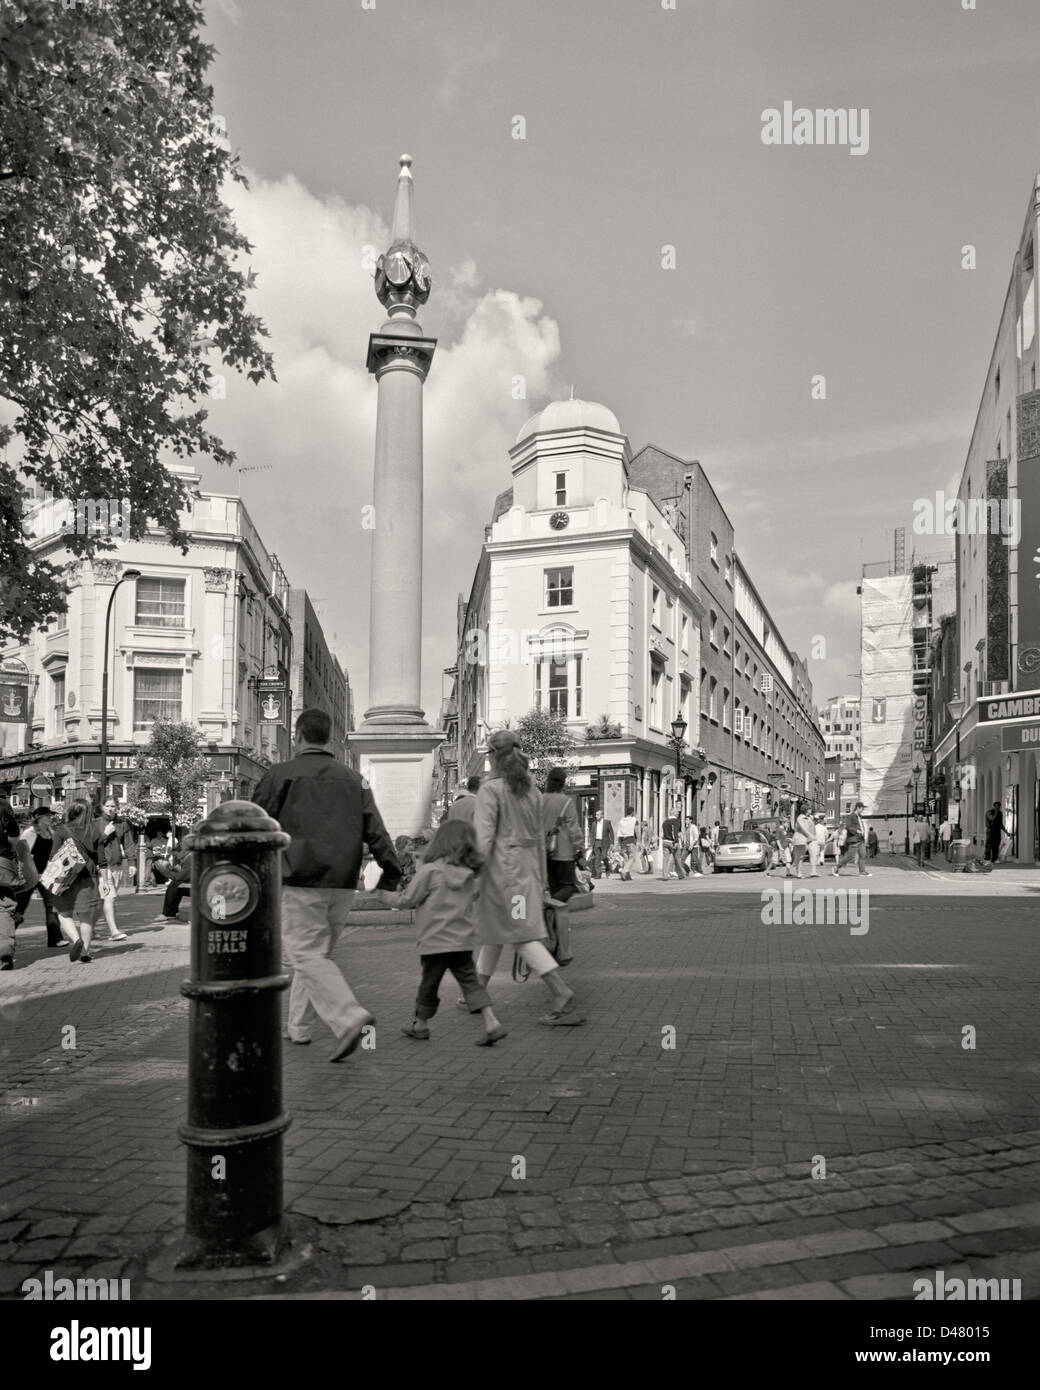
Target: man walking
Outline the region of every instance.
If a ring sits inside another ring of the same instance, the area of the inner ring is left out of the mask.
[[[986,847],[985,856],[988,861],[994,863],[998,862],[1004,827],[1003,818],[1000,801],[995,801],[992,807],[986,814]]]
[[[458,791],[446,816],[446,820],[462,820],[473,829],[477,800],[477,796],[481,783],[480,775],[475,775],[468,778],[465,789]]]
[[[923,868],[924,860],[925,841],[928,834],[928,827],[919,814],[915,816],[911,829],[911,848],[919,868]]]
[[[282,898],[283,946],[294,972],[289,1001],[286,1035],[291,1042],[310,1043],[309,1025],[319,1016],[339,1039],[329,1060],[339,1063],[359,1046],[364,1028],[375,1024],[373,1016],[361,1005],[331,957],[354,901],[365,843],[383,871],[380,887],[392,890],[401,882],[401,867],[371,793],[359,774],[336,760],[329,748],[331,716],[313,707],[300,713],[295,730],[297,756],[268,770],[254,793],[253,801],[270,814],[293,839],[284,856]]]
[[[700,830],[695,820],[691,817],[686,822],[681,831],[682,865],[688,876],[698,877],[703,876],[701,858]]]
[[[686,875],[682,860],[682,828],[678,819],[673,813],[665,819],[662,826],[663,867],[669,878],[685,879]],[[669,856],[671,856],[672,866],[670,872],[668,868]]]
[[[951,853],[951,847],[953,836],[953,827],[948,813],[939,827],[939,842],[944,858],[949,861]]]
[[[612,823],[605,818],[602,811],[597,811],[594,835],[594,873],[597,878],[610,875],[609,852],[614,843],[614,833]]]
[[[834,873],[836,877],[849,859],[856,868],[861,876],[870,876],[864,865],[866,854],[866,828],[861,813],[865,808],[865,803],[857,802],[853,812],[844,819],[843,831],[845,838],[844,850],[836,865]]]
[[[618,826],[618,838],[619,848],[624,860],[621,876],[624,881],[631,881],[636,849],[636,818],[634,814],[628,814],[620,818]]]
[[[48,862],[54,846],[52,827],[52,809],[45,805],[34,809],[32,813],[32,824],[23,837],[38,874],[42,873]],[[61,934],[60,926],[51,895],[40,882],[18,894],[15,917],[16,925],[20,924],[34,892],[38,891],[44,905],[48,947],[64,947],[66,944]]]
[[[815,834],[815,827],[809,812],[803,807],[796,819],[794,833],[792,838],[793,850],[792,858],[796,876],[800,879],[802,876],[801,867],[803,859],[808,855],[812,864],[811,847],[816,843]]]
[[[133,829],[118,812],[118,805],[114,797],[108,796],[102,806],[102,815],[96,823],[99,859],[99,889],[105,921],[109,931],[109,939],[117,941],[126,939],[126,934],[119,931],[115,917],[115,901],[123,882],[125,861],[133,855]]]
[[[813,818],[814,824],[814,833],[813,838],[809,843],[809,852],[811,869],[810,877],[819,876],[819,867],[824,861],[825,851],[828,835],[823,813],[816,813]]]

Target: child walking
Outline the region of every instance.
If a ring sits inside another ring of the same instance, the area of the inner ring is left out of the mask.
[[[439,1009],[439,987],[445,973],[450,971],[461,988],[468,1012],[482,1014],[484,1030],[476,1045],[489,1046],[508,1035],[494,1014],[490,994],[479,984],[472,952],[478,945],[475,910],[481,862],[472,828],[464,820],[445,820],[434,836],[417,871],[398,902],[402,908],[415,907],[422,977],[417,996],[414,1021],[401,1031],[410,1038],[425,1040],[430,1038],[428,1022]]]

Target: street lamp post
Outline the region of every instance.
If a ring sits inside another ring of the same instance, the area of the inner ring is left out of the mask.
[[[679,716],[671,722],[671,731],[670,740],[675,750],[676,795],[681,797],[681,804],[684,803],[684,797],[680,791],[681,773],[681,763],[682,751],[685,745],[685,734],[687,727],[686,722]]]
[[[141,577],[141,572],[133,567],[124,571],[113,587],[107,606],[104,635],[104,652],[102,682],[102,718],[101,741],[100,801],[103,805],[107,792],[107,766],[108,732],[107,726],[108,706],[109,652],[111,617],[116,591],[125,580],[135,580]]]
[[[910,794],[914,789],[914,785],[913,781],[908,779],[905,789],[906,797],[906,824],[905,847],[904,851],[908,856],[910,852],[910,835],[909,826],[910,804]]]

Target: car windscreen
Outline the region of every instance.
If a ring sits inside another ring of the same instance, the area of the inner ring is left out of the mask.
[[[723,843],[728,846],[737,844],[744,845],[760,845],[764,843],[763,836],[758,832],[739,832],[727,834]]]

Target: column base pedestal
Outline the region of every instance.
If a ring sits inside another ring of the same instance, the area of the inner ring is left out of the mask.
[[[382,713],[378,708],[366,712],[365,722],[357,732],[348,735],[348,747],[359,755],[361,774],[371,789],[378,809],[392,839],[402,835],[413,836],[431,824],[433,770],[436,751],[446,737],[446,733],[431,728],[422,721],[422,711],[413,712],[412,722],[378,722],[370,717]],[[396,710],[401,707],[382,707]]]

